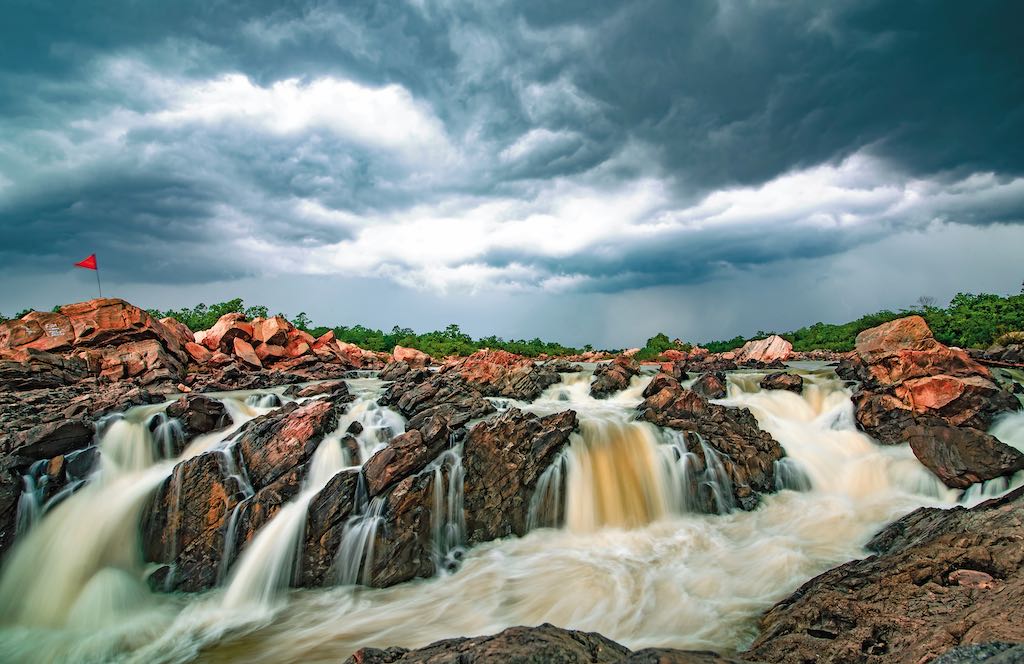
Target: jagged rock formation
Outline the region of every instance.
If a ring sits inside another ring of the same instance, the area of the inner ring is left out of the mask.
[[[761,633],[745,656],[772,662],[926,662],[953,647],[974,644],[1024,641],[1024,488],[971,509],[919,509],[884,529],[867,545],[873,556],[841,565],[813,579],[770,610],[761,621]]]
[[[617,392],[624,390],[628,387],[632,378],[640,373],[640,366],[637,361],[624,355],[620,355],[610,363],[601,365],[594,371],[594,379],[591,385],[590,394],[596,398],[606,398]]]

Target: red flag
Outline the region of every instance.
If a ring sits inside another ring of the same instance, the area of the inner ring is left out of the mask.
[[[95,254],[91,254],[91,255],[81,261],[74,264],[77,267],[94,270],[98,270],[97,260]]]

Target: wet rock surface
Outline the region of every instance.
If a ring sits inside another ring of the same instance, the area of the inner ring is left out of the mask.
[[[858,335],[855,353],[840,363],[837,372],[844,379],[861,381],[861,388],[855,396],[857,422],[863,429],[884,444],[902,443],[902,431],[922,417],[940,419],[950,425],[986,430],[997,415],[1019,409],[1021,403],[993,381],[991,373],[962,350],[945,346],[936,340],[921,316],[909,316],[866,330]]]
[[[512,664],[536,664],[554,662],[562,664],[742,664],[745,660],[723,657],[711,652],[686,651],[667,649],[648,649],[635,652],[597,633],[562,629],[546,623],[535,627],[512,627],[494,635],[470,638],[446,639],[416,650],[401,648],[363,648],[346,660],[344,664],[468,664],[496,662],[506,662]]]
[[[168,417],[177,419],[181,423],[185,442],[189,441],[197,436],[222,429],[231,425],[232,419],[221,401],[202,395],[187,395],[170,404],[165,412]]]
[[[759,494],[775,492],[775,462],[785,456],[782,446],[769,434],[758,427],[756,420],[749,410],[710,403],[707,398],[694,391],[682,388],[676,380],[667,377],[659,379],[662,389],[646,398],[638,408],[638,418],[663,426],[698,434],[721,455],[722,463],[732,482],[735,502],[743,509],[750,510],[759,504]],[[689,451],[697,455],[705,466],[708,462],[701,446],[689,443]]]
[[[927,662],[952,648],[974,644],[1024,641],[1024,517],[1024,488],[971,509],[920,508],[879,532],[866,547],[875,554],[867,558],[849,562],[814,578],[769,611],[761,620],[761,633],[745,656],[772,662]]]
[[[640,373],[640,366],[637,361],[624,355],[616,357],[611,363],[601,365],[594,371],[594,378],[591,384],[590,394],[595,398],[606,398],[617,392],[624,390],[628,387],[632,378]]]
[[[787,390],[798,394],[802,393],[804,383],[803,379],[800,375],[780,372],[767,375],[760,381],[759,385],[762,389],[777,390]]]
[[[966,488],[974,483],[1011,475],[1024,468],[1024,454],[982,431],[966,427],[953,427],[940,420],[934,420],[929,424],[917,424],[903,430],[903,438],[908,441],[916,457],[948,486],[955,488]]]
[[[691,389],[701,395],[708,399],[723,399],[727,396],[726,379],[724,372],[708,372],[701,375],[693,385]]]

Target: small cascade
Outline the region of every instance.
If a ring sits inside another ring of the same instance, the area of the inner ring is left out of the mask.
[[[20,536],[27,532],[37,522],[41,515],[44,496],[49,477],[46,473],[47,460],[38,460],[32,464],[26,473],[22,477],[23,489],[18,501],[16,515],[16,534]]]
[[[184,447],[184,431],[181,423],[177,419],[168,417],[165,412],[160,411],[151,416],[147,424],[152,434],[154,442],[154,458],[161,459],[174,459]]]
[[[659,448],[665,461],[666,484],[670,493],[669,502],[674,513],[698,513],[725,514],[735,509],[732,481],[722,463],[721,454],[696,432],[685,432],[666,429],[661,433],[667,442]],[[692,446],[691,441],[696,441],[696,450]]]
[[[464,556],[465,532],[465,523],[463,507],[463,490],[464,470],[462,464],[462,445],[458,444],[443,453],[423,472],[433,472],[433,501],[431,515],[432,539],[433,554],[436,570],[455,571]]]
[[[378,496],[367,502],[365,486],[360,475],[360,485],[357,494],[357,513],[352,516],[344,527],[341,544],[334,562],[335,578],[340,585],[353,585],[360,584],[368,586],[372,581],[373,561],[377,530],[382,522],[385,505],[385,498]]]
[[[176,560],[179,553],[178,534],[181,522],[183,465],[179,464],[172,469],[170,486],[171,510],[167,516],[167,531],[174,534],[172,540],[169,557],[172,562]],[[164,581],[164,590],[169,591],[173,590],[177,570],[176,565],[172,563]]]
[[[316,495],[345,464],[344,452],[341,447],[339,430],[325,437],[318,446],[308,466],[302,490],[297,497],[285,505],[257,534],[255,538],[242,552],[232,570],[223,602],[226,608],[238,608],[251,605],[266,606],[277,600],[283,590],[289,586],[296,573],[308,505]],[[228,530],[238,526],[229,522]]]
[[[283,404],[280,396],[274,393],[257,393],[247,397],[245,401],[246,405],[261,408],[270,409],[279,407]]]
[[[237,536],[238,521],[240,512],[244,499],[254,495],[254,490],[244,466],[240,467],[235,460],[233,444],[221,450],[228,476],[235,479],[243,491],[243,499],[238,502],[232,510],[226,523],[224,531],[224,546],[218,570],[217,583],[221,584],[226,578],[231,564],[234,558]]]
[[[354,423],[358,423],[358,432],[354,437],[357,444],[359,458],[355,459],[353,454],[346,452],[349,457],[346,461],[346,466],[358,466],[365,462],[376,452],[386,446],[393,437],[404,432],[406,424],[400,414],[387,407],[379,405],[375,398],[360,398],[351,405],[347,413],[341,418],[339,430],[344,432]]]
[[[810,479],[798,461],[789,457],[785,457],[774,462],[775,487],[777,491],[790,490],[804,492],[809,491],[813,488]]]
[[[527,526],[528,530],[545,527],[558,528],[564,525],[565,512],[564,501],[565,486],[568,464],[568,455],[563,452],[558,455],[553,463],[539,477],[537,486],[531,499],[528,511]]]

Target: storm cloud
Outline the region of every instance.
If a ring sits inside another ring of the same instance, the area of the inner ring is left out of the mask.
[[[71,299],[60,285],[70,263],[96,251],[109,282],[157,307],[209,300],[222,288],[281,309],[294,305],[288,288],[350,284],[373,291],[367,301],[406,302],[378,324],[428,325],[437,317],[407,303],[428,300],[480,333],[539,330],[578,342],[635,343],[643,335],[597,323],[590,340],[568,322],[557,330],[530,318],[547,307],[619,307],[632,298],[651,319],[662,319],[654,294],[727,300],[738,282],[769,281],[790,292],[785,320],[797,324],[843,314],[799,286],[856,257],[913,237],[916,249],[903,256],[908,274],[927,269],[929,252],[957,258],[941,240],[966,230],[975,246],[1014,236],[1024,218],[1024,53],[1019,34],[1024,6],[1015,2],[590,2],[410,2],[262,3],[14,2],[0,25],[0,281],[0,311]],[[703,322],[681,313],[663,323],[695,338],[746,333],[762,326],[749,315]],[[955,271],[964,283],[931,289],[941,298],[963,289],[1016,288],[1020,281],[979,265]],[[907,305],[923,284],[918,281],[865,300],[864,307]],[[358,312],[336,313],[325,296],[315,319],[361,323]],[[479,305],[489,297],[516,298],[506,311]],[[14,288],[28,279],[47,285],[43,290]]]

